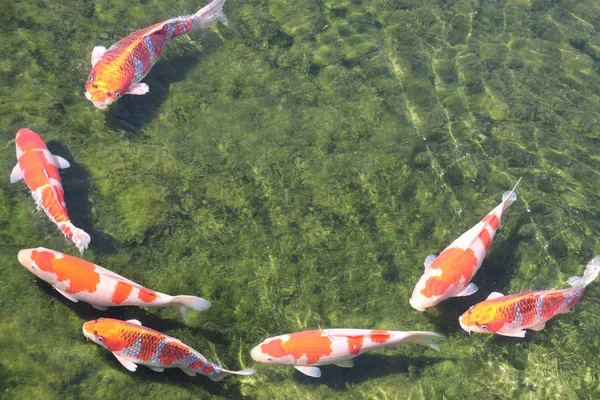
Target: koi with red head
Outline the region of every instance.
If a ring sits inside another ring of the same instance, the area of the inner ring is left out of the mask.
[[[137,320],[124,321],[110,318],[102,318],[86,322],[83,326],[83,333],[86,337],[110,351],[125,368],[132,372],[136,370],[138,364],[143,365],[157,372],[161,372],[166,368],[179,368],[190,376],[194,376],[198,373],[207,376],[212,380],[217,381],[230,374],[243,375],[250,375],[255,373],[255,369],[246,369],[239,371],[229,371],[209,361],[200,353],[176,339],[144,326]]]
[[[148,85],[140,82],[156,62],[166,44],[170,41],[188,32],[197,27],[204,29],[213,26],[219,21],[225,19],[222,9],[226,0],[214,0],[192,15],[176,17],[136,31],[109,47],[97,46],[93,49],[91,56],[92,70],[87,78],[85,95],[97,108],[105,109],[126,94],[143,95],[149,91]]]
[[[91,237],[83,230],[74,226],[70,220],[66,206],[61,178],[58,169],[63,168],[68,168],[70,165],[68,161],[61,157],[50,153],[40,136],[31,130],[23,128],[19,130],[16,136],[16,153],[18,161],[10,175],[10,182],[13,183],[23,179],[31,191],[37,207],[45,212],[52,222],[54,222],[64,235],[74,243],[81,253],[87,248]]]
[[[600,272],[600,255],[590,261],[582,277],[573,276],[567,281],[572,287],[567,289],[557,290],[544,290],[528,291],[507,296],[497,292],[491,293],[487,299],[469,308],[459,319],[460,326],[467,332],[486,333],[495,333],[500,335],[524,338],[527,329],[539,331],[545,328],[545,323],[556,315],[565,313],[582,298],[585,287],[595,279]]]
[[[517,198],[515,191],[521,179],[519,179],[512,190],[504,193],[501,203],[497,206],[477,224],[464,233],[447,247],[439,256],[429,255],[425,260],[425,270],[415,287],[409,302],[413,308],[419,311],[424,311],[429,308],[448,298],[453,297],[469,296],[478,290],[477,286],[470,282],[480,267],[490,247],[494,237],[499,227],[504,212]]]

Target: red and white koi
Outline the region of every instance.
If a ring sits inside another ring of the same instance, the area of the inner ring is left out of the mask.
[[[504,212],[517,198],[515,190],[522,179],[519,179],[511,191],[505,192],[500,203],[478,223],[450,244],[439,256],[429,255],[424,262],[425,268],[424,273],[415,287],[409,302],[414,309],[421,311],[434,306],[446,298],[468,296],[476,292],[479,288],[473,283],[469,283],[480,267],[489,249],[500,224]]]
[[[309,376],[317,378],[321,377],[321,370],[317,367],[331,364],[347,368],[354,367],[353,359],[358,356],[372,349],[400,344],[407,344],[411,343],[425,345],[439,351],[438,345],[432,340],[445,337],[437,333],[414,331],[409,332],[359,329],[327,329],[304,331],[268,338],[251,350],[251,356],[255,361],[272,364],[292,365],[299,371]]]
[[[596,256],[588,264],[582,277],[573,276],[567,282],[573,287],[560,290],[540,290],[528,291],[517,294],[505,296],[501,293],[492,292],[486,300],[473,306],[459,318],[460,325],[466,332],[489,333],[495,333],[500,335],[524,338],[527,329],[539,331],[545,328],[545,323],[556,315],[567,313],[571,307],[581,300],[585,287],[595,279],[600,272],[600,256]]]
[[[222,11],[225,0],[214,0],[192,15],[176,17],[134,32],[111,46],[107,49],[102,46],[96,46],[93,50],[91,56],[91,63],[93,68],[88,77],[85,95],[97,108],[104,109],[126,94],[141,95],[146,94],[149,90],[148,85],[140,82],[146,75],[158,59],[165,45],[170,41],[196,28],[206,29],[212,27],[219,21],[226,19]]]
[[[41,208],[58,227],[68,239],[72,240],[81,253],[87,248],[91,237],[83,230],[74,226],[70,220],[64,199],[64,193],[58,168],[67,169],[70,165],[68,161],[61,157],[50,153],[40,136],[31,130],[23,128],[18,131],[16,137],[16,153],[18,161],[10,174],[10,182],[14,183],[23,179],[31,191],[39,211]]]
[[[172,296],[149,289],[140,285],[104,268],[79,258],[41,247],[33,249],[23,249],[18,254],[18,260],[25,268],[38,277],[51,285],[62,295],[73,302],[83,301],[100,310],[106,310],[110,307],[119,306],[172,307],[180,312],[187,324],[187,312],[189,308],[199,311],[203,311],[211,307],[210,302],[200,297],[184,295]]]
[[[109,350],[125,368],[132,372],[137,369],[137,364],[144,365],[157,372],[161,372],[166,368],[179,368],[189,375],[194,376],[199,373],[208,377],[212,380],[217,381],[230,374],[249,375],[256,373],[255,369],[246,369],[239,371],[229,371],[207,360],[202,354],[175,338],[163,334],[155,330],[145,327],[137,320],[124,321],[116,319],[102,318],[86,322],[83,326],[83,334],[89,339]]]

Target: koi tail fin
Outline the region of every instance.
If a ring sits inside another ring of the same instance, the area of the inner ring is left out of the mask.
[[[232,374],[239,375],[248,376],[256,373],[256,370],[251,368],[245,369],[238,371],[232,371],[220,368],[219,369],[219,373],[212,376],[209,376],[211,380],[215,381],[219,381],[224,378],[224,377]]]
[[[90,236],[83,230],[74,226],[71,222],[59,224],[59,227],[66,237],[70,239],[76,246],[79,250],[82,255],[84,251],[88,246],[91,240]]]
[[[192,309],[198,311],[202,311],[206,310],[211,307],[211,303],[209,301],[199,297],[186,295],[181,295],[177,296],[174,296],[169,303],[169,305],[180,312],[186,324],[188,323],[187,310],[191,308]]]
[[[194,25],[204,29],[210,28],[218,23],[218,22],[226,19],[225,15],[222,10],[223,7],[226,0],[212,0],[210,3],[199,10],[193,15]]]
[[[600,256],[597,256],[588,263],[586,268],[582,277],[574,276],[568,279],[568,284],[574,287],[585,287],[589,284],[596,279],[600,272]]]
[[[505,209],[509,206],[515,201],[517,200],[517,195],[515,191],[521,181],[522,177],[520,177],[514,186],[511,190],[504,193],[502,197],[503,202],[507,200],[507,205],[506,203]]]
[[[432,339],[443,339],[446,337],[438,333],[419,331],[410,331],[408,332],[393,332],[392,336],[387,343],[391,344],[419,344],[427,346],[437,351],[441,351],[439,347]]]

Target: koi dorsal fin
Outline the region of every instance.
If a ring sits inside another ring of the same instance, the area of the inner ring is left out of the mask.
[[[497,298],[502,297],[505,295],[499,292],[492,292],[487,298],[486,300],[492,300]]]

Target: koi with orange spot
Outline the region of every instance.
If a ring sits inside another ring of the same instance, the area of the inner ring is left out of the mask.
[[[424,273],[415,287],[409,302],[413,308],[419,311],[423,311],[450,297],[457,297],[468,296],[476,292],[479,288],[473,283],[469,283],[480,267],[490,247],[494,237],[499,227],[504,212],[517,198],[515,191],[521,180],[521,177],[514,186],[512,190],[504,193],[501,203],[497,206],[478,223],[450,244],[439,256],[429,255],[424,262],[425,268]]]
[[[218,365],[210,362],[200,353],[177,339],[163,334],[155,330],[145,327],[137,320],[124,321],[110,318],[102,318],[86,322],[83,326],[83,334],[89,339],[109,350],[125,368],[132,372],[137,369],[137,364],[144,365],[157,372],[161,372],[166,368],[179,368],[189,375],[194,376],[199,373],[208,377],[213,381],[217,381],[230,374],[249,375],[256,373],[255,369],[246,369],[239,371],[232,371],[224,369]]]
[[[222,11],[225,0],[214,0],[192,15],[176,17],[134,32],[111,46],[107,49],[102,46],[96,46],[93,50],[91,56],[91,63],[93,68],[88,77],[85,95],[97,108],[104,109],[126,94],[141,95],[146,94],[149,90],[148,85],[140,82],[146,75],[158,59],[165,45],[170,41],[198,27],[204,29],[212,27],[219,21],[226,19]]]
[[[473,306],[459,318],[460,325],[466,332],[487,333],[494,333],[505,336],[524,338],[527,329],[539,331],[545,328],[545,323],[556,315],[567,313],[571,307],[581,300],[585,287],[595,279],[600,272],[600,256],[596,256],[588,264],[583,276],[579,277],[575,276],[569,278],[568,283],[573,287],[560,290],[542,290],[528,291],[517,294],[505,296],[501,293],[492,292],[486,300]]]
[[[67,169],[70,165],[68,161],[61,157],[50,153],[40,136],[31,130],[23,128],[18,131],[16,137],[16,152],[18,161],[10,174],[10,182],[14,183],[23,179],[31,191],[38,209],[43,209],[53,223],[54,222],[67,238],[74,242],[82,255],[90,241],[90,236],[83,230],[74,226],[70,220],[64,199],[64,193],[58,168]]]
[[[41,247],[33,249],[23,249],[18,254],[18,260],[25,268],[38,277],[51,285],[66,298],[74,302],[83,301],[100,310],[106,310],[110,307],[123,306],[171,307],[179,311],[187,323],[187,312],[189,308],[199,311],[203,311],[211,307],[211,303],[200,297],[184,295],[172,296],[149,289],[104,268],[79,258]]]
[[[251,350],[251,356],[255,361],[272,364],[292,365],[299,371],[309,376],[317,378],[321,377],[321,371],[317,366],[332,365],[349,368],[354,366],[352,359],[372,349],[400,344],[407,344],[411,343],[425,345],[439,351],[438,345],[434,343],[432,339],[445,338],[440,334],[429,332],[412,331],[408,332],[360,329],[325,329],[304,331],[268,338]]]

